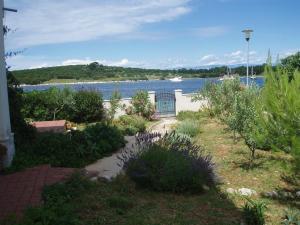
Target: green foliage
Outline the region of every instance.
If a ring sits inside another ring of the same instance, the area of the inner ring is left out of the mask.
[[[22,112],[25,117],[26,118],[38,121],[44,121],[60,119],[65,119],[77,122],[92,122],[101,121],[104,116],[103,103],[101,95],[95,91],[82,91],[74,92],[67,88],[59,89],[54,87],[44,91],[34,91],[27,93],[23,93],[23,103]]]
[[[296,71],[293,75],[293,79],[289,79],[287,72],[279,67],[275,70],[272,70],[270,66],[267,66],[265,74],[266,78],[265,85],[262,91],[262,94],[260,100],[260,104],[258,108],[260,113],[261,123],[267,131],[273,149],[280,150],[290,153],[295,156],[295,158],[299,160],[300,156],[300,101],[299,95],[300,85],[300,72]]]
[[[222,121],[224,121],[232,111],[233,103],[236,97],[236,96],[242,89],[239,78],[237,78],[233,80],[226,80],[221,83],[208,83],[194,98],[194,100],[206,100],[208,101],[207,108],[210,113],[211,116],[216,116]]]
[[[125,145],[125,140],[120,130],[113,126],[98,123],[94,125],[89,126],[83,131],[76,131],[67,134],[45,133],[39,133],[33,141],[29,141],[18,147],[12,166],[7,170],[12,171],[43,164],[51,164],[52,166],[65,167],[74,167],[79,168],[84,166],[117,150]]]
[[[243,217],[246,224],[247,225],[264,225],[265,223],[265,216],[266,204],[263,202],[255,201],[248,198],[246,198],[247,201],[244,207],[243,208]]]
[[[115,124],[123,131],[125,135],[134,135],[139,132],[141,133],[145,131],[146,129],[146,121],[143,117],[135,115],[122,115],[124,116],[120,116],[118,120],[115,121]]]
[[[176,132],[180,134],[184,134],[189,136],[191,137],[195,137],[199,132],[199,122],[189,119],[187,119],[181,122],[180,122],[176,128]]]
[[[75,93],[74,98],[74,107],[73,105],[72,110],[71,116],[73,112],[72,120],[76,122],[92,122],[101,121],[104,117],[104,113],[102,96],[97,92],[95,91],[86,91],[82,90]]]
[[[143,147],[139,152],[139,153],[127,161],[125,165],[126,171],[130,178],[142,187],[149,188],[158,191],[164,191],[180,193],[191,192],[202,192],[205,186],[213,186],[215,181],[213,166],[210,157],[204,156],[201,155],[201,148],[192,144],[189,139],[186,139],[180,136],[173,137],[177,134],[171,133],[173,134],[166,135],[161,139],[159,141]]]
[[[152,116],[155,112],[154,107],[151,103],[149,97],[148,92],[144,91],[139,91],[132,97],[132,101],[131,101],[133,109],[132,113],[143,117],[147,119],[151,119]]]
[[[22,90],[19,86],[19,83],[12,74],[10,71],[7,72],[8,90],[9,106],[12,131],[14,133],[14,137],[16,148],[19,148],[19,146],[22,146],[24,142],[26,142],[30,141],[34,138],[36,133],[36,129],[30,125],[26,123],[26,122],[21,111],[24,104],[22,96]]]
[[[110,121],[112,121],[114,118],[117,111],[120,107],[123,107],[120,105],[121,97],[121,93],[118,91],[113,91],[113,93],[112,94],[109,103],[110,101],[110,106],[108,110],[108,116]]]
[[[281,224],[286,225],[300,225],[300,211],[298,210],[294,210],[290,209],[285,212],[285,218],[281,223]]]
[[[294,73],[295,70],[300,70],[300,52],[297,52],[296,54],[289,56],[281,60],[281,63],[283,67],[287,70],[289,77],[292,77]]]
[[[176,117],[177,120],[182,121],[187,119],[194,120],[194,121],[199,120],[202,116],[202,112],[186,111],[180,111]]]
[[[78,174],[74,174],[70,180],[65,183],[59,183],[45,188],[43,192],[44,205],[39,207],[31,208],[27,210],[21,223],[14,223],[20,225],[34,225],[38,224],[43,225],[81,225],[80,218],[77,212],[78,209],[76,204],[71,202],[78,197],[83,193],[93,189],[95,185],[89,181]]]
[[[200,77],[217,77],[221,74],[227,73],[226,72],[227,67],[218,67],[207,69],[190,69],[168,70],[151,69],[131,68],[104,66],[95,62],[88,65],[79,65],[61,66],[44,68],[13,71],[13,73],[16,77],[23,84],[38,84],[49,81],[53,79],[74,79],[79,81],[82,80],[137,80],[160,79],[165,79],[169,77],[180,76],[185,78]],[[237,73],[242,75],[246,73],[246,68],[242,66],[234,69],[233,73]],[[259,65],[254,67],[256,74],[263,74],[264,65]]]

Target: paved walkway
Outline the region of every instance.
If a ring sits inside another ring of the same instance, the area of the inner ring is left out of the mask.
[[[50,165],[44,165],[32,168],[31,168],[24,171],[15,173],[10,175],[0,175],[0,220],[4,218],[13,214],[20,218],[25,209],[30,206],[36,206],[41,204],[42,200],[41,196],[44,186],[49,185],[56,183],[65,179],[73,173],[75,169],[67,168],[51,168]]]
[[[95,180],[100,179],[105,179],[109,181],[117,176],[122,171],[123,167],[121,160],[119,158],[120,156],[129,154],[130,151],[134,151],[138,150],[134,148],[135,142],[135,137],[133,136],[127,136],[125,138],[127,142],[126,146],[111,156],[103,158],[92,164],[85,167],[86,170],[88,174],[91,174],[90,177]],[[176,123],[176,119],[174,118],[164,118],[166,119],[161,119],[161,121],[150,128],[151,133],[152,132],[159,132],[163,134],[170,130],[172,126]]]

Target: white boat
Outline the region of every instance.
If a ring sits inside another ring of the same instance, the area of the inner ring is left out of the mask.
[[[172,81],[170,82],[182,82],[182,77],[175,77],[168,80]]]
[[[227,74],[221,75],[219,79],[219,81],[230,80],[234,80],[236,76],[237,78],[238,74],[231,74],[231,68],[227,67]]]
[[[232,75],[225,75],[219,78],[220,81],[229,80],[233,80],[236,78]]]

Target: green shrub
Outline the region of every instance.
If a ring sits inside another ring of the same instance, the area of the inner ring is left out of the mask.
[[[155,112],[154,106],[151,103],[149,97],[148,92],[144,91],[138,91],[132,98],[132,102],[131,100],[132,106],[132,113],[143,117],[150,120],[153,115]]]
[[[143,117],[134,115],[124,115],[119,118],[119,123],[127,135],[133,135],[137,133],[138,132],[144,132],[146,129],[146,121]]]
[[[51,164],[52,166],[67,167],[74,167],[79,168],[84,166],[117,150],[125,145],[125,140],[120,130],[116,127],[98,123],[94,125],[89,126],[83,131],[76,131],[67,134],[45,133],[37,134],[35,140],[28,142],[17,148],[16,155],[13,161],[13,166],[8,170],[12,171],[41,164]]]
[[[176,132],[178,133],[187,135],[191,137],[195,137],[199,132],[199,123],[200,122],[196,121],[189,119],[188,119],[179,123],[179,124],[176,128]]]
[[[190,192],[202,192],[205,186],[213,186],[215,182],[215,176],[211,157],[202,155],[202,149],[198,146],[192,144],[189,139],[186,139],[174,133],[166,135],[158,141],[154,142],[151,140],[158,137],[156,135],[148,134],[148,137],[144,135],[139,142],[140,144],[140,150],[138,154],[134,154],[130,159],[125,162],[126,174],[141,187],[150,188],[157,191],[166,191],[179,193]],[[147,145],[141,145],[141,140],[146,141]]]
[[[265,216],[266,204],[262,202],[259,202],[246,198],[247,201],[244,207],[243,208],[243,217],[245,221],[246,225],[264,225],[265,223]]]
[[[23,105],[22,106],[22,112],[25,118],[26,118],[38,121],[44,121],[60,119],[65,119],[70,120],[76,122],[98,122],[103,120],[104,116],[103,102],[102,99],[101,94],[95,91],[82,91],[74,92],[68,88],[61,89],[54,87],[44,91],[33,91],[28,93],[24,93],[22,96]]]
[[[95,91],[79,91],[75,93],[74,98],[74,105],[73,105],[71,114],[72,116],[72,120],[76,122],[92,122],[101,121],[104,117],[103,101],[101,96],[102,95]]]
[[[178,119],[176,120],[183,121],[188,119],[193,120],[195,121],[198,120],[202,117],[202,112],[185,111],[184,111],[180,111],[176,117]]]
[[[94,184],[86,179],[75,173],[72,178],[65,183],[59,183],[45,188],[43,192],[43,198],[44,202],[43,206],[33,208],[29,208],[25,213],[24,217],[19,225],[30,225],[39,224],[44,225],[48,224],[55,225],[80,225],[81,223],[80,217],[78,215],[77,210],[79,210],[74,203],[74,199],[79,196],[83,193],[90,190],[94,187]]]
[[[281,224],[286,225],[299,225],[300,223],[300,211],[296,209],[297,210],[288,209],[290,210],[286,210],[285,214],[285,218],[281,223]]]

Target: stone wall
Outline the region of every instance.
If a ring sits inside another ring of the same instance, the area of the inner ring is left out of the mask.
[[[205,100],[201,101],[193,102],[192,100],[193,94],[184,94],[183,95],[182,90],[175,90],[176,106],[176,115],[181,111],[197,111],[199,110],[205,106],[207,102]],[[118,109],[116,114],[115,117],[117,118],[121,116],[126,114],[125,109],[126,108],[131,105],[131,98],[123,98],[125,99],[121,99],[121,105],[124,106],[122,109]],[[155,105],[155,92],[153,91],[149,91],[149,99],[152,104]],[[105,100],[104,103],[104,108],[109,109],[110,105],[110,104],[109,100]]]

